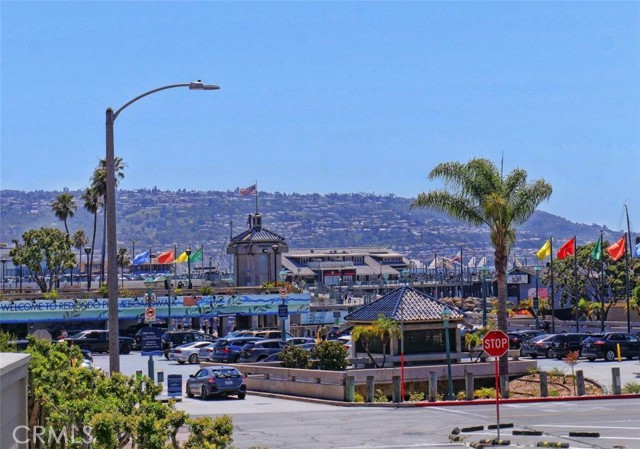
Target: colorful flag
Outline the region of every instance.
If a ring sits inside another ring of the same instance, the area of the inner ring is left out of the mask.
[[[188,258],[186,251],[180,254],[180,256],[176,259],[175,259],[174,263],[183,263],[187,262]]]
[[[201,248],[196,251],[192,253],[191,254],[189,257],[189,261],[193,263],[194,262],[198,262],[202,260],[203,252],[202,248]]]
[[[626,251],[626,232],[619,240],[607,248],[607,252],[614,261],[616,261],[625,255]]]
[[[602,238],[600,238],[592,250],[590,254],[590,257],[594,260],[601,260],[602,254]]]
[[[146,251],[135,256],[133,261],[133,265],[139,265],[150,262],[150,257],[151,251],[150,249]]]
[[[458,251],[458,252],[451,261],[452,262],[461,262],[462,258],[462,254],[461,251]]]
[[[258,185],[254,184],[246,188],[244,188],[239,190],[240,195],[245,196],[251,195],[252,194],[256,194],[257,190],[257,186]]]
[[[557,254],[557,258],[558,260],[562,260],[571,255],[575,255],[575,238],[572,238],[564,244],[558,251]]]
[[[173,262],[174,258],[174,250],[171,250],[163,252],[157,256],[157,263],[162,264],[169,264]]]
[[[543,260],[547,257],[551,255],[551,241],[550,239],[545,242],[545,244],[537,251],[536,255],[539,259]]]

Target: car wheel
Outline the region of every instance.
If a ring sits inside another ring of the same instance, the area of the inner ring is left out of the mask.
[[[178,361],[178,363],[182,365],[185,364],[185,361]]]
[[[243,400],[245,399],[246,395],[246,393],[245,392],[242,392],[238,393],[238,399]]]
[[[539,356],[535,353],[532,353],[534,354],[531,354],[531,358],[537,359],[536,358]]]
[[[268,357],[268,356],[263,354],[263,355],[258,356],[257,360],[255,361],[260,362],[261,362],[267,359]]]
[[[130,353],[131,351],[131,347],[128,343],[124,343],[121,347],[120,349],[120,353],[126,355]]]
[[[550,352],[548,348],[545,352],[545,357],[548,358],[550,357]]]
[[[608,350],[605,354],[605,360],[610,361],[614,361],[616,357],[615,352],[612,350]]]
[[[192,398],[194,396],[189,385],[187,383],[186,390],[186,395],[188,398]]]
[[[587,360],[592,362],[596,360],[596,358],[594,357],[587,357]]]
[[[197,354],[194,354],[190,355],[188,360],[190,364],[193,364],[198,363],[198,356]]]
[[[201,389],[201,399],[207,399],[207,392],[206,387],[203,386]]]

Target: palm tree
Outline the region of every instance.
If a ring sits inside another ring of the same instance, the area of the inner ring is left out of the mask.
[[[124,288],[124,278],[123,273],[124,267],[126,267],[130,266],[131,261],[128,253],[128,249],[124,247],[120,247],[118,250],[117,259],[118,266],[121,268],[122,287]]]
[[[368,325],[358,325],[354,327],[351,333],[354,345],[357,340],[362,340],[363,347],[368,356],[376,368],[380,367],[384,367],[386,359],[386,347],[389,343],[392,336],[398,336],[400,333],[400,328],[397,321],[387,318],[380,314],[377,319]],[[377,343],[381,344],[383,357],[381,365],[378,365],[371,352],[372,348]]]
[[[69,231],[67,221],[67,219],[73,217],[77,208],[73,195],[66,193],[60,193],[54,200],[51,205],[52,210],[57,218],[63,221],[65,229],[67,236],[69,236]]]
[[[91,187],[87,187],[81,197],[84,202],[84,207],[86,210],[94,215],[92,236],[91,255],[89,264],[87,284],[89,290],[90,289],[91,283],[91,278],[93,259],[97,229],[97,213],[101,204],[100,197],[95,189]]]
[[[83,230],[78,230],[73,234],[72,238],[72,242],[75,248],[79,251],[78,266],[80,269],[82,258],[82,253],[84,248],[88,242],[88,238]]]
[[[100,159],[98,167],[95,169],[91,179],[91,184],[99,196],[102,200],[102,205],[106,204],[106,196],[107,192],[106,181],[106,159]],[[102,245],[101,264],[100,279],[99,284],[102,285],[104,278],[104,271],[106,255],[106,212],[103,216],[103,236]],[[115,157],[114,162],[115,177],[116,187],[118,184],[119,180],[125,178],[124,171],[125,165],[121,157]]]
[[[500,170],[490,161],[482,158],[474,158],[465,164],[457,162],[449,162],[438,164],[429,174],[429,179],[439,179],[445,182],[445,188],[421,194],[413,201],[411,207],[431,208],[448,214],[453,218],[477,225],[487,225],[490,231],[490,238],[494,250],[496,277],[498,289],[498,329],[507,332],[507,307],[506,275],[509,252],[516,239],[516,226],[526,222],[541,202],[548,199],[553,191],[551,185],[542,179],[527,184],[527,172],[522,169],[514,169],[505,178],[501,165]],[[507,356],[503,356],[500,361],[500,373],[504,375],[508,374]]]

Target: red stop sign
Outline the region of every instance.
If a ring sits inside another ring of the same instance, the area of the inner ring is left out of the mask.
[[[509,347],[509,338],[503,331],[499,330],[490,330],[483,338],[483,346],[484,350],[488,355],[496,357],[500,357],[508,351]]]

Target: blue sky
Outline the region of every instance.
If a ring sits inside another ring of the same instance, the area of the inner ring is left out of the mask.
[[[439,186],[426,175],[439,162],[485,157],[499,164],[503,156],[505,169],[526,168],[531,179],[545,178],[555,191],[541,209],[577,222],[604,224],[615,229],[626,228],[623,205],[628,204],[634,232],[640,215],[638,184],[640,144],[640,3],[636,2],[150,2],[1,2],[1,188],[27,190],[83,189],[105,148],[105,108],[118,108],[139,94],[157,87],[199,79],[222,86],[220,91],[202,92],[174,89],[153,94],[128,107],[115,122],[115,149],[128,166],[120,187],[201,190],[231,190],[257,182],[260,190],[290,193],[369,192],[410,197]]]

